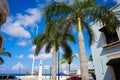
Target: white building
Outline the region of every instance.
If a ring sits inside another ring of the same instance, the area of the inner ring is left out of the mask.
[[[117,29],[116,32],[117,33],[111,34],[106,31],[106,28],[98,23],[96,23],[93,27],[93,29],[96,35],[96,43],[93,44],[91,48],[92,50],[93,59],[95,71],[97,80],[120,80],[120,27],[118,31]],[[120,9],[119,7],[117,10]]]

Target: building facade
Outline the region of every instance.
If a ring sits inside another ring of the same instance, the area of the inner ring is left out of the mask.
[[[93,25],[93,29],[95,34],[96,40],[96,41],[92,46],[91,48],[92,52],[94,66],[96,75],[96,79],[99,80],[120,80],[120,27],[117,31],[116,29],[116,32],[112,34],[108,32],[107,31],[105,27],[105,26],[100,25],[100,23],[97,23]]]
[[[6,22],[6,18],[7,18],[9,12],[9,8],[8,5],[7,0],[0,0],[0,29],[3,23],[4,24]],[[0,32],[0,51],[2,49],[2,45],[4,41],[4,40],[2,36]]]

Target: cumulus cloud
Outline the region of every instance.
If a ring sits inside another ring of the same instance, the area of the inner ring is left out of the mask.
[[[20,25],[16,23],[12,23],[11,22],[7,23],[3,26],[1,30],[5,33],[13,37],[26,38],[30,38],[31,37],[30,33],[26,30]]]
[[[55,0],[53,1],[60,2],[64,2],[71,5],[75,3],[74,0]],[[51,2],[51,0],[47,0],[47,3]]]
[[[72,64],[70,65],[71,69],[72,70],[76,70],[80,68],[80,65],[78,64]],[[68,70],[69,65],[66,63],[62,64],[60,67],[63,71],[66,70],[66,67]]]
[[[31,9],[27,9],[24,14],[20,13],[17,13],[16,16],[9,16],[7,19],[7,21],[3,26],[1,30],[5,33],[13,37],[26,38],[30,38],[31,36],[29,30],[28,32],[26,28],[29,27],[34,27],[38,24],[36,23],[39,22],[41,18],[41,16],[40,9],[38,8],[29,8]]]
[[[22,46],[23,46],[23,47],[27,45],[27,42],[23,41],[19,42],[18,41],[17,45]]]
[[[47,45],[43,46],[43,47],[40,51],[38,56],[35,56],[35,59],[39,59],[46,60],[52,58],[53,47],[50,52],[51,53],[47,53],[46,55],[45,50],[45,46]],[[29,54],[28,57],[28,58],[33,59],[33,54]],[[35,44],[30,50],[34,51],[36,47]]]
[[[0,71],[3,71],[7,70],[8,67],[4,65],[1,65],[0,67]]]
[[[78,53],[74,53],[77,57],[78,58],[79,58],[79,54]]]
[[[34,69],[34,71],[38,71],[39,70],[39,66],[35,66]]]
[[[36,45],[33,45],[30,49],[31,51],[35,51]]]
[[[114,0],[118,3],[120,3],[120,0]]]
[[[46,45],[45,46],[44,45],[40,51],[40,53],[45,53],[45,49]],[[30,49],[31,51],[35,51],[36,45],[33,45]],[[53,50],[52,48],[51,51]]]
[[[19,56],[16,56],[16,58],[20,59],[24,59],[24,55],[23,54]]]
[[[41,54],[40,54],[37,56],[35,56],[35,59],[40,59],[45,60],[53,58],[52,57],[52,53],[47,53],[49,54],[43,53]],[[28,58],[33,59],[33,54],[29,54],[28,57]]]
[[[17,64],[12,67],[12,69],[13,71],[21,69],[24,69],[24,65],[22,63],[18,62]]]

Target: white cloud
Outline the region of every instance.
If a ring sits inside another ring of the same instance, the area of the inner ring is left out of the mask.
[[[13,37],[19,37],[22,38],[20,37],[25,38],[30,38],[31,37],[30,33],[23,28],[20,24],[10,22],[5,24],[4,25],[1,30],[5,33]]]
[[[8,67],[4,65],[1,65],[0,67],[0,71],[3,71],[7,70]]]
[[[34,69],[34,71],[38,71],[39,70],[39,66],[35,66]]]
[[[40,59],[45,60],[53,58],[52,57],[52,53],[47,53],[49,54],[43,53],[41,54],[40,54],[37,56],[35,56],[35,59]],[[33,59],[33,54],[29,54],[28,57],[28,58]]]
[[[93,62],[88,62],[88,68],[90,69],[94,69],[94,65]]]
[[[36,45],[32,46],[30,50],[33,51],[35,51]]]
[[[24,38],[30,38],[31,36],[29,30],[28,32],[26,28],[29,27],[34,27],[38,24],[36,23],[39,22],[42,16],[41,15],[40,9],[38,8],[30,8],[29,10],[28,8],[24,14],[20,13],[17,13],[16,16],[10,16],[7,18],[7,22],[5,23],[1,29],[3,32],[13,37]]]
[[[70,65],[71,69],[72,70],[76,70],[80,68],[80,65],[78,64],[72,64]],[[67,69],[65,68],[69,69],[67,68],[69,67],[67,63],[63,63],[65,64],[60,65],[60,67],[63,71]]]
[[[114,0],[118,3],[120,3],[120,0]]]
[[[23,41],[19,42],[18,41],[17,45],[22,46],[26,46],[27,44],[27,42]]]
[[[16,19],[17,17],[16,23],[18,23],[19,25],[19,22],[22,26],[23,24],[23,27],[32,26],[30,27],[36,26],[36,22],[39,22],[41,17],[40,9],[38,8],[31,8],[27,10],[26,11],[27,14],[22,15],[21,13],[18,13]]]
[[[20,69],[24,69],[24,65],[19,62],[11,68],[13,69],[11,70],[15,71]]]
[[[43,47],[40,51],[40,53],[45,53],[45,49],[46,45],[44,46]],[[31,51],[35,51],[36,45],[35,45],[30,48]],[[52,48],[51,51],[53,50]]]
[[[55,0],[53,1],[60,2],[66,2],[66,3],[71,5],[75,3],[74,0]],[[48,4],[50,1],[51,3],[51,0],[46,0]],[[39,0],[37,0],[37,1],[38,1]]]
[[[77,57],[78,58],[79,58],[79,54],[78,53],[74,53]]]
[[[46,55],[45,50],[45,48],[46,44],[41,50],[39,53],[39,55],[35,57],[35,59],[39,59],[46,60],[52,58],[53,47],[50,52],[51,53],[47,53]],[[33,59],[33,54],[29,54],[28,57],[28,58]],[[35,44],[30,50],[34,51],[36,47]]]
[[[20,59],[24,59],[24,55],[23,54],[19,56],[16,56],[16,58]]]

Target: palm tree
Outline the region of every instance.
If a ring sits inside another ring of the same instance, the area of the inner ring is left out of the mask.
[[[114,12],[106,7],[101,5],[98,5],[96,0],[84,0],[80,1],[78,0],[74,0],[75,2],[75,4],[71,5],[65,4],[67,3],[59,2],[55,2],[51,3],[45,7],[44,12],[45,10],[46,21],[48,21],[48,22],[53,19],[57,18],[62,17],[66,18],[67,21],[66,24],[62,27],[68,29],[68,27],[71,27],[71,25],[78,25],[78,39],[79,43],[80,59],[80,65],[82,76],[82,80],[89,80],[88,68],[86,56],[86,52],[84,42],[84,38],[82,32],[83,29],[86,29],[87,30],[89,35],[89,39],[90,45],[95,41],[93,32],[90,26],[87,22],[91,22],[95,23],[98,22],[104,26],[108,29],[108,31],[112,32],[116,31],[117,27],[120,25],[120,21],[117,18]]]
[[[90,54],[89,59],[89,61],[93,62],[93,59],[92,54]]]
[[[72,51],[71,48],[67,42],[68,40],[74,43],[75,43],[75,40],[73,35],[68,32],[64,31],[60,26],[63,24],[61,22],[57,23],[56,21],[51,21],[47,23],[47,26],[44,33],[39,35],[37,35],[37,37],[33,40],[33,44],[37,45],[36,46],[35,55],[38,55],[39,53],[39,52],[44,45],[45,47],[45,52],[48,53],[50,52],[53,47],[52,58],[52,80],[56,80],[56,54],[59,49],[59,47],[62,47],[65,52],[69,52],[71,55]]]
[[[69,76],[70,74],[70,66],[74,58],[77,58],[77,55],[73,54],[75,55],[71,55],[68,57],[67,58],[65,54],[64,53],[61,59],[60,64],[66,63],[67,62],[69,66]]]
[[[0,50],[0,56],[6,56],[11,57],[11,53],[7,52],[5,52],[2,50]],[[0,57],[0,65],[4,63],[4,61],[2,57]]]

